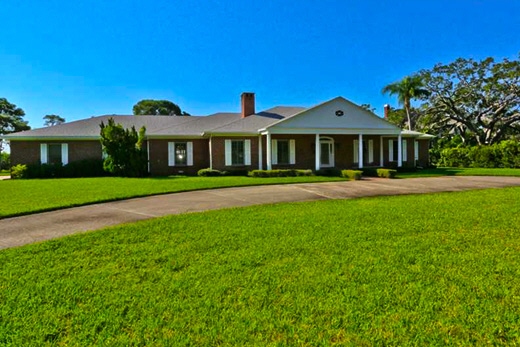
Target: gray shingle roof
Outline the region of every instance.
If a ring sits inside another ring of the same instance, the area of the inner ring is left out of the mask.
[[[115,122],[126,128],[134,126],[138,129],[145,125],[147,136],[152,137],[185,136],[201,136],[205,133],[226,133],[257,134],[259,130],[282,119],[290,117],[304,110],[302,107],[288,107],[278,106],[241,119],[241,113],[217,113],[206,116],[145,116],[123,115],[104,115],[42,128],[15,133],[4,136],[4,138],[15,140],[43,138],[51,139],[82,138],[99,138],[101,122],[107,123],[109,118],[113,118]]]

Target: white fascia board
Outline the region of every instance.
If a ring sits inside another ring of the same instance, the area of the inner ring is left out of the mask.
[[[271,128],[261,133],[265,135],[268,131],[271,134],[332,134],[355,135],[359,134],[370,135],[391,135],[396,136],[400,134],[400,130],[386,129],[369,129],[339,128],[289,128],[281,129]]]
[[[148,135],[147,134],[146,139],[153,140],[160,140],[167,139],[165,140],[172,139],[199,139],[203,138],[203,134],[187,134],[185,135]]]
[[[217,133],[209,132],[203,134],[207,135],[210,135],[214,137],[234,137],[253,136],[258,136],[259,132],[257,131],[255,132],[246,132],[238,133],[240,132],[232,133],[234,132],[221,133]]]

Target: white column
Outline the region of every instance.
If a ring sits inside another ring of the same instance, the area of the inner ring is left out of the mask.
[[[212,164],[213,160],[212,159],[212,138],[210,134],[209,143],[209,157],[210,167],[211,171],[213,169]]]
[[[263,165],[262,160],[262,135],[259,135],[258,138],[258,169],[261,170],[262,170]]]
[[[315,169],[317,172],[320,168],[320,159],[321,155],[320,150],[320,135],[318,134],[316,134],[315,141]]]
[[[398,136],[398,167],[402,167],[402,137],[400,133]]]
[[[383,136],[380,136],[380,166],[382,167],[384,166],[384,162],[382,161],[384,161],[383,142]]]
[[[358,151],[358,160],[359,168],[363,168],[363,136],[360,132],[358,139],[359,140]]]
[[[266,152],[267,170],[272,170],[272,161],[271,154],[272,156],[271,141],[271,134],[269,133],[267,133],[266,138]]]

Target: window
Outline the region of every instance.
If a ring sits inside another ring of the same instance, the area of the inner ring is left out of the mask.
[[[398,140],[389,140],[389,161],[398,161]],[[407,161],[407,141],[403,138],[401,147],[402,153],[402,161]]]
[[[225,166],[238,166],[251,165],[251,140],[225,140]]]
[[[168,142],[168,166],[193,166],[193,142]]]
[[[374,153],[374,151],[373,140],[369,139],[371,140],[364,140],[362,141],[363,151],[363,164],[369,164],[373,163],[374,159],[373,157]],[[359,140],[354,140],[353,153],[353,162],[355,163],[359,163]]]
[[[235,141],[231,141],[231,164],[234,165],[244,165],[245,151],[244,145],[244,141],[240,140],[233,140]]]
[[[272,164],[289,165],[295,164],[295,140],[272,140],[272,157],[271,155]]]
[[[57,164],[68,165],[68,144],[64,143],[52,143],[48,144],[43,142],[40,146],[40,162],[43,164]]]
[[[50,164],[58,164],[62,163],[62,148],[61,144],[48,144],[48,156],[47,163]]]

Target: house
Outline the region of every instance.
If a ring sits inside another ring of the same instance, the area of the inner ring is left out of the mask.
[[[84,159],[103,158],[100,142],[100,123],[112,118],[125,127],[146,127],[146,144],[149,172],[153,175],[194,174],[200,169],[207,168],[222,170],[283,169],[291,168],[316,170],[328,168],[401,167],[428,166],[429,141],[433,136],[421,133],[403,130],[342,97],[335,98],[310,108],[279,106],[259,112],[255,112],[255,93],[242,93],[241,98],[241,113],[218,113],[202,117],[107,115],[11,134],[4,136],[10,143],[12,164],[54,163],[59,162],[64,164]]]

